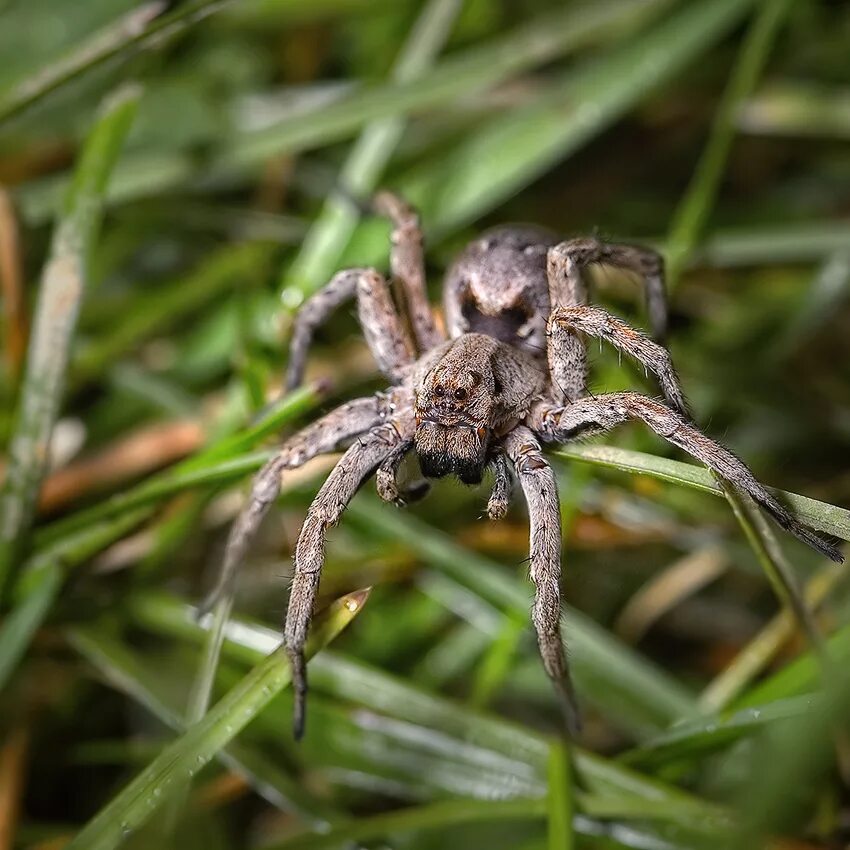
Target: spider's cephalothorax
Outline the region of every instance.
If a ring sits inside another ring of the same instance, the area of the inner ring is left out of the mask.
[[[468,333],[444,343],[422,359],[415,372],[413,380],[415,395],[414,407],[416,423],[414,444],[424,476],[439,478],[453,472],[463,483],[479,484],[491,455],[494,434],[499,435],[517,424],[527,412],[533,400],[543,392],[545,380],[542,370],[525,354],[490,336],[477,333]]]
[[[402,458],[415,450],[425,477],[457,476],[463,483],[478,483],[489,466],[494,474],[487,514],[492,518],[503,517],[508,507],[511,467],[528,504],[530,520],[530,576],[536,588],[532,616],[544,667],[559,696],[567,727],[575,732],[579,722],[560,630],[560,508],[555,478],[540,446],[604,432],[628,420],[641,420],[658,435],[692,455],[739,490],[749,495],[783,528],[832,560],[843,561],[835,541],[802,524],[759,482],[740,459],[697,429],[690,419],[669,355],[661,345],[603,310],[589,306],[583,270],[591,264],[606,264],[636,272],[644,282],[650,323],[656,339],[662,337],[667,319],[661,258],[651,250],[584,238],[563,242],[536,228],[496,228],[473,242],[450,268],[444,290],[446,333],[441,330],[426,297],[422,242],[417,217],[399,198],[385,192],[375,199],[375,209],[393,220],[391,272],[401,285],[412,335],[396,309],[386,279],[372,268],[341,271],[302,307],[294,326],[286,384],[290,390],[301,383],[307,351],[315,329],[342,302],[355,297],[364,334],[379,367],[392,385],[389,391],[347,402],[294,435],[256,476],[250,500],[232,527],[218,581],[206,608],[226,590],[259,524],[281,489],[281,474],[320,454],[348,447],[311,504],[298,538],[284,641],[293,671],[296,737],[303,733],[307,683],[304,648],[324,560],[325,537],[360,486],[374,471],[381,498],[400,504],[415,491],[401,491],[396,480]],[[585,340],[588,336],[604,340],[655,374],[666,403],[632,392],[587,395]]]

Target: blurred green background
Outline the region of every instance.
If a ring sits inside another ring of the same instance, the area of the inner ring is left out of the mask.
[[[850,188],[850,4],[811,0],[252,0],[133,3],[121,0],[0,0],[0,279],[2,283],[2,463],[7,472],[0,523],[0,850],[8,848],[522,848],[840,848],[850,841],[848,722],[850,714],[850,586],[844,574],[740,504],[729,504],[711,477],[638,425],[554,455],[564,518],[565,631],[586,722],[578,747],[568,754],[528,618],[527,517],[520,498],[501,524],[482,519],[488,491],[441,480],[425,501],[399,512],[365,487],[329,541],[316,636],[324,648],[312,664],[308,735],[293,744],[285,664],[276,656],[255,667],[278,642],[297,530],[330,462],[323,458],[292,474],[239,576],[233,620],[219,663],[190,609],[210,583],[229,525],[275,441],[333,405],[382,387],[349,307],[318,336],[307,378],[331,380],[328,388],[279,397],[292,311],[338,269],[358,262],[387,267],[388,224],[360,211],[376,187],[396,189],[418,206],[426,230],[431,299],[452,256],[486,225],[531,221],[560,232],[651,243],[666,252],[671,281],[671,351],[698,423],[744,458],[763,482],[808,497],[791,503],[814,526],[848,540],[850,533]],[[593,346],[591,389],[657,391],[640,370]],[[638,325],[644,321],[636,282],[607,269],[595,276],[597,301]]]

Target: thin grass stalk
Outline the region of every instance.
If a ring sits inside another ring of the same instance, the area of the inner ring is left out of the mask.
[[[167,38],[202,20],[226,4],[230,0],[198,0],[181,4],[170,13],[164,14],[170,4],[164,0],[153,0],[127,13],[105,27],[52,63],[11,88],[0,100],[0,123],[22,112],[54,91],[121,54],[128,56],[136,49],[164,43]]]
[[[407,122],[401,114],[384,117],[368,124],[354,143],[338,174],[339,189],[330,195],[306,236],[298,253],[283,277],[282,290],[295,290],[296,299],[289,299],[284,292],[283,300],[286,305],[316,290],[339,265],[340,259],[361,215],[356,203],[373,193],[404,132]],[[431,0],[417,19],[400,51],[391,74],[392,82],[403,84],[417,79],[431,66],[444,45],[462,5],[460,0]]]
[[[82,149],[70,188],[53,235],[48,261],[43,270],[18,412],[10,447],[6,478],[0,498],[0,595],[21,552],[33,518],[39,489],[47,468],[50,440],[62,396],[71,347],[81,302],[88,282],[89,255],[98,233],[105,188],[133,120],[141,92],[137,86],[124,87],[107,99]]]
[[[193,777],[233,739],[291,680],[291,667],[283,649],[278,649],[268,656],[249,673],[198,723],[188,729],[185,734],[169,745],[133,780],[83,828],[68,846],[66,850],[112,850],[122,844],[132,832],[142,826],[173,794],[174,790]],[[368,596],[368,589],[350,594],[334,603],[321,619],[308,642],[306,654],[308,658],[333,640],[361,610]]]
[[[787,608],[783,608],[736,656],[731,663],[709,683],[700,696],[699,705],[707,713],[713,714],[721,711],[731,704],[755,679],[768,665],[780,649],[794,634],[797,626],[795,618]],[[812,578],[804,589],[804,596],[808,610],[814,612],[838,585],[845,575],[841,569],[830,564]]]
[[[28,327],[27,309],[24,299],[22,262],[20,236],[16,212],[9,192],[0,184],[0,290],[2,294],[3,316],[3,351],[7,381],[11,387],[17,387],[23,365],[27,341]]]
[[[573,774],[568,744],[561,739],[552,743],[550,748],[547,773],[548,777],[548,850],[573,850],[575,843],[573,831],[574,790],[573,783]]]
[[[736,120],[742,105],[757,83],[772,46],[792,5],[791,0],[761,0],[738,55],[712,123],[708,140],[684,196],[674,214],[667,242],[667,283],[669,291],[673,291],[683,270],[704,230],[714,205],[737,129]]]

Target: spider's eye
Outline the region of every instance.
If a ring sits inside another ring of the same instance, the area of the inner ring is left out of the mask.
[[[458,400],[462,400],[466,399],[467,395],[467,391],[463,388],[457,388],[454,393],[454,397]]]
[[[433,394],[438,397],[442,397],[443,396],[445,391],[441,385],[436,385],[433,390]]]

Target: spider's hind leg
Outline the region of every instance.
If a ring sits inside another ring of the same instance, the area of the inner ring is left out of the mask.
[[[303,304],[296,316],[290,343],[290,352],[285,381],[286,392],[301,385],[306,364],[307,354],[315,332],[340,305],[356,297],[359,321],[370,349],[380,369],[390,380],[399,381],[406,366],[413,362],[414,350],[407,332],[393,303],[387,280],[375,270],[368,268],[355,268],[338,272],[327,285],[312,296]]]
[[[445,337],[437,326],[432,308],[427,298],[427,294],[422,230],[416,210],[396,194],[385,190],[376,194],[373,200],[373,207],[376,212],[389,218],[393,225],[391,237],[390,267],[392,277],[400,282],[403,289],[413,331],[419,349],[424,353],[444,341]]]
[[[593,334],[593,330],[575,328],[563,321],[565,310],[587,306],[588,296],[584,270],[590,265],[603,264],[635,272],[640,275],[645,284],[646,303],[653,335],[659,341],[666,335],[667,308],[662,259],[657,252],[642,247],[613,243],[606,243],[594,238],[581,238],[562,242],[549,249],[547,256],[547,274],[551,307],[547,333],[549,338],[547,348],[553,396],[562,403],[580,398],[586,394],[587,368],[586,350],[578,330]],[[684,403],[674,375],[666,383],[662,371],[658,373],[670,402],[684,411]],[[647,366],[656,370],[648,360],[640,360]],[[620,323],[633,335],[637,332]],[[664,351],[646,340],[656,350]],[[620,348],[632,354],[623,344]],[[626,341],[621,333],[616,338]]]

